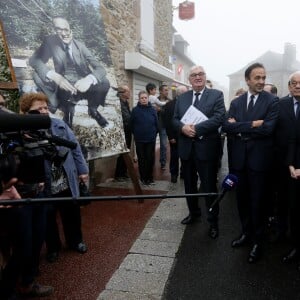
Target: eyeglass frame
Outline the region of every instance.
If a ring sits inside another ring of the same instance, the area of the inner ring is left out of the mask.
[[[206,74],[205,72],[200,72],[198,73],[194,73],[190,74],[191,79],[192,78],[196,78],[198,76],[202,77],[207,75]]]

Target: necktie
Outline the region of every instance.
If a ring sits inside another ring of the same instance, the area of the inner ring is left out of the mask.
[[[65,51],[67,59],[67,64],[73,64],[73,58],[70,52],[70,46],[69,44],[65,44]]]
[[[195,97],[194,106],[197,108],[199,108],[200,102],[199,95],[200,97],[201,93],[195,93]]]
[[[251,95],[250,98],[250,100],[248,104],[247,112],[249,112],[249,113],[253,110],[254,104],[254,100],[255,96],[253,95]]]
[[[296,114],[295,112],[296,119],[300,119],[300,103],[298,101],[294,104],[296,104]]]

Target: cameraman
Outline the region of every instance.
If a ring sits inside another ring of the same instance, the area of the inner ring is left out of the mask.
[[[35,282],[35,278],[38,272],[39,262],[39,256],[42,244],[44,240],[45,219],[45,210],[43,206],[24,205],[26,206],[0,206],[0,222],[1,220],[0,229],[8,238],[8,247],[13,249],[10,256],[9,254],[8,262],[3,270],[0,285],[0,291],[1,299],[13,299],[17,288],[20,294],[26,296],[47,296],[53,293],[53,287],[40,285]],[[0,199],[17,199],[21,198],[20,194],[12,184],[16,184],[17,188],[23,190],[26,185],[19,185],[16,178],[11,179],[3,186],[3,175],[7,176],[6,166],[2,166],[5,170],[0,169],[0,177],[3,190],[0,196]],[[3,95],[0,94],[0,115],[13,113],[5,108],[5,101]],[[16,286],[20,277],[20,285]],[[34,193],[36,191],[30,190]]]
[[[46,160],[46,168],[45,195],[53,197],[79,197],[79,181],[88,182],[88,168],[79,144],[73,132],[65,122],[56,118],[51,118],[51,134],[55,135],[63,139],[77,143],[77,148],[71,150],[62,146],[56,146],[57,151],[67,151],[66,157],[59,166],[50,161]],[[66,243],[72,249],[82,254],[87,251],[87,247],[83,241],[81,226],[81,219],[80,206],[72,201],[68,203],[64,202],[57,204],[50,205],[47,220],[46,240],[47,252],[47,258],[49,262],[55,262],[58,258],[58,254],[62,247],[58,227],[56,220],[56,210],[60,212]],[[45,114],[49,115],[48,104],[48,99],[46,95],[42,93],[26,93],[20,99],[20,109],[22,114],[35,113]]]

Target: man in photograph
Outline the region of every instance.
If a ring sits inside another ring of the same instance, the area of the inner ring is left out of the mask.
[[[29,60],[30,66],[35,70],[33,78],[38,88],[44,92],[48,97],[50,102],[50,111],[54,113],[59,107],[64,113],[64,120],[71,128],[76,104],[82,99],[86,99],[88,103],[88,114],[97,121],[101,127],[105,127],[108,123],[106,119],[97,111],[99,105],[104,106],[106,96],[110,87],[110,83],[106,77],[106,71],[87,47],[81,42],[73,38],[73,34],[68,21],[62,17],[54,17],[52,21],[54,26],[55,34],[46,37],[40,47],[37,49]],[[54,69],[49,66],[48,62],[51,58],[53,61]]]

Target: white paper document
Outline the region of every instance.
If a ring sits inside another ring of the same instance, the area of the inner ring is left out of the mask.
[[[190,124],[194,125],[202,122],[208,120],[208,119],[205,114],[202,113],[202,112],[192,105],[191,105],[185,113],[183,117],[181,118],[181,122],[184,124]]]

